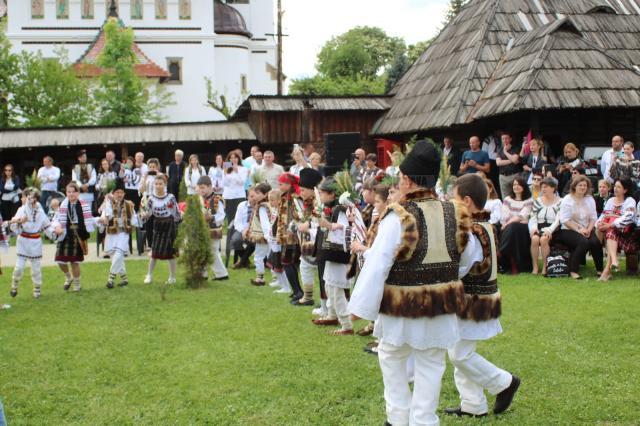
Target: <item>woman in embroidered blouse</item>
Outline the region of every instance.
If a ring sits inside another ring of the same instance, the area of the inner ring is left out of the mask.
[[[215,159],[215,165],[211,166],[209,170],[208,175],[212,182],[213,192],[218,195],[222,195],[223,191],[224,165],[224,160],[222,154],[216,154]]]
[[[295,147],[292,152],[291,156],[295,163],[294,165],[290,167],[289,172],[290,173],[298,177],[300,176],[300,171],[305,168],[309,168],[310,166],[304,158],[304,154],[302,149],[298,147]]]
[[[627,178],[619,178],[615,180],[614,189],[614,197],[610,198],[606,203],[603,211],[596,223],[600,239],[604,241],[608,255],[607,262],[599,281],[608,281],[612,275],[612,271],[617,271],[619,266],[617,253],[619,249],[629,252],[636,252],[638,247],[637,237],[633,231],[635,227],[636,217],[636,204],[634,199],[630,195],[633,188],[633,184],[631,180]]]
[[[500,259],[501,266],[503,270],[510,270],[512,274],[531,271],[530,240],[528,225],[530,215],[533,202],[531,198],[529,189],[524,178],[519,176],[513,181],[511,194],[504,199],[502,207],[500,241],[499,245]]]
[[[640,160],[635,159],[634,155],[635,145],[629,141],[624,143],[623,148],[623,155],[615,160],[610,169],[610,176],[612,180],[620,178],[628,178],[632,183],[632,189],[628,195],[637,197],[637,193],[639,189],[640,181]]]
[[[591,182],[586,176],[578,175],[571,180],[570,193],[563,198],[560,209],[560,218],[561,228],[556,239],[569,248],[571,254],[569,260],[570,276],[575,279],[581,279],[579,272],[579,267],[588,250],[592,255],[597,273],[601,273],[603,269],[603,257],[602,246],[594,230],[597,217],[595,202],[591,194]]]
[[[200,165],[198,155],[192,154],[189,158],[189,166],[185,169],[184,174],[184,179],[188,195],[197,195],[197,183],[200,177],[206,175],[205,168]]]
[[[558,213],[560,208],[561,199],[557,194],[557,181],[553,178],[545,178],[540,184],[541,196],[534,201],[531,214],[529,221],[529,230],[531,238],[531,254],[533,267],[532,274],[538,274],[538,262],[539,256],[541,253],[543,262],[542,274],[545,275],[547,271],[547,264],[546,260],[550,253],[550,244],[553,234],[560,226]]]

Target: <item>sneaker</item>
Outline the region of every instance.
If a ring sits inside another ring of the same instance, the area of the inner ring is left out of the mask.
[[[312,314],[315,315],[317,315],[323,317],[327,315],[328,313],[327,311],[321,308],[316,308],[312,310]]]
[[[151,284],[152,282],[152,278],[151,276],[147,274],[144,279],[143,283],[146,284]]]
[[[171,285],[176,284],[176,279],[174,278],[168,278],[166,282],[166,284]]]
[[[281,286],[278,280],[273,280],[269,285],[270,287],[275,288],[281,288]]]
[[[279,289],[274,291],[274,293],[279,294],[286,294],[290,293],[290,290],[284,289],[285,288],[281,288]]]

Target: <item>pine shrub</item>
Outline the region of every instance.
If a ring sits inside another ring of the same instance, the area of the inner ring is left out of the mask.
[[[202,209],[202,205],[197,196],[188,196],[186,201],[187,205],[182,222],[179,228],[178,237],[176,241],[176,247],[180,250],[179,264],[185,268],[186,283],[189,288],[200,288],[207,280],[203,276],[203,271],[206,271],[213,262],[213,255],[211,249],[209,230]]]

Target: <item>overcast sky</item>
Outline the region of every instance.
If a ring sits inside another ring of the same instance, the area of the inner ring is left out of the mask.
[[[284,39],[284,71],[289,80],[314,75],[316,56],[323,44],[333,36],[341,34],[356,26],[376,26],[382,28],[389,35],[402,37],[409,44],[428,39],[435,35],[442,21],[448,2],[447,0],[326,0],[319,1],[307,0],[283,0],[284,18],[284,33],[290,35]]]

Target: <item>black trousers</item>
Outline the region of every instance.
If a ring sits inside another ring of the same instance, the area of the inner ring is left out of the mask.
[[[569,262],[570,272],[578,273],[580,264],[587,252],[589,251],[594,260],[595,266],[597,271],[603,271],[603,249],[600,242],[597,238],[593,230],[589,238],[585,238],[582,234],[571,230],[560,230],[558,233],[558,241],[566,246],[570,249],[570,258]]]
[[[320,292],[320,296],[322,300],[327,300],[327,296],[325,288],[324,274],[325,266],[325,261],[323,260],[318,260],[317,263]]]

